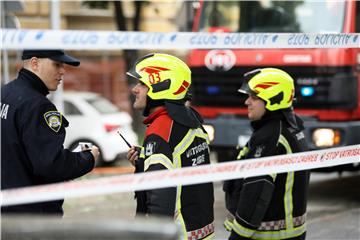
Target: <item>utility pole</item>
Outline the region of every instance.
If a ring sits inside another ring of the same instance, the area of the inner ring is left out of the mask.
[[[6,49],[2,49],[2,75],[3,83],[5,84],[9,82],[9,69],[8,56],[8,52]],[[7,27],[6,24],[5,17],[6,19],[6,14],[5,3],[4,1],[0,1],[1,17],[1,27],[2,29]]]
[[[21,1],[5,1],[1,0],[0,2],[1,20],[0,18],[1,24],[1,28],[19,29],[21,27],[18,18],[14,15],[11,13],[15,11],[20,11],[24,10],[24,3]],[[8,51],[7,49],[3,49],[1,50],[2,64],[2,73],[1,84],[5,84],[9,82],[10,81],[9,76],[10,76]]]
[[[51,0],[50,15],[51,25],[51,29],[54,30],[59,30],[60,28],[61,21],[60,14],[60,1],[58,0]],[[63,93],[64,80],[63,79],[61,83],[58,87],[57,91],[52,92],[50,96],[50,97],[57,108],[62,114],[64,112]]]

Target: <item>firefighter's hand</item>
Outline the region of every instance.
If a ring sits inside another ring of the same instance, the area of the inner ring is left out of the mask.
[[[95,161],[97,161],[100,154],[99,148],[97,146],[93,145],[91,148],[90,152],[91,152],[93,156]]]
[[[131,163],[134,167],[139,157],[140,153],[140,147],[136,146],[132,146],[129,150],[127,154],[127,158],[130,163]]]

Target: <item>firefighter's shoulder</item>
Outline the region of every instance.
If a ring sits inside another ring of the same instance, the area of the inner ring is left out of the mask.
[[[169,142],[169,140],[173,123],[173,120],[167,115],[162,115],[157,118],[148,126],[146,130],[145,137],[154,134],[159,136],[167,142]]]

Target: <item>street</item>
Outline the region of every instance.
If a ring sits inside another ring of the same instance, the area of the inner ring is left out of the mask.
[[[308,207],[308,226],[307,239],[314,240],[343,239],[360,240],[360,190],[359,186],[360,180],[360,174],[352,174],[346,173],[340,178],[337,173],[312,173],[310,183]],[[102,195],[84,198],[67,199],[65,202],[65,217],[76,217],[93,218],[100,217],[117,217],[123,219],[133,219],[135,208],[135,203],[133,193],[122,193],[118,194]],[[228,234],[221,225],[223,221],[226,213],[224,209],[224,196],[221,183],[218,182],[214,184],[215,188],[215,211],[216,239],[226,239]],[[104,174],[92,174],[90,178],[102,177],[107,176]]]

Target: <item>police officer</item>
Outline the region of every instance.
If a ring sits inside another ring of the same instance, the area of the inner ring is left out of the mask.
[[[305,221],[306,215],[307,192],[309,177],[309,171],[299,171],[277,174],[270,174],[262,176],[226,181],[224,185],[226,200],[226,206],[230,214],[224,224],[227,230],[231,231],[230,240],[241,239],[305,239],[306,229]],[[302,122],[294,113],[292,106],[294,95],[294,86],[293,79],[284,71],[273,68],[262,68],[244,74],[244,81],[239,91],[249,95],[245,103],[248,108],[248,115],[253,129],[253,133],[250,139],[238,155],[238,160],[307,151]]]
[[[144,123],[147,127],[145,137],[140,155],[133,146],[129,151],[127,157],[136,167],[136,172],[148,172],[166,169],[171,170],[179,168],[209,164],[209,138],[202,126],[200,116],[191,108],[184,105],[191,82],[191,71],[185,63],[176,57],[166,54],[157,53],[147,55],[137,61],[127,74],[139,80],[138,84],[131,91],[136,97],[134,104],[134,109],[142,109],[145,117]],[[188,186],[180,186],[161,189],[155,189],[136,193],[137,203],[137,214],[146,214],[147,216],[160,215],[170,216],[182,226],[182,239],[212,239],[214,235],[214,216],[213,212],[214,196],[212,183],[206,183]]]
[[[16,79],[2,87],[1,92],[1,190],[7,189],[53,183],[69,180],[79,177],[91,171],[94,166],[94,162],[98,157],[99,149],[95,146],[84,151],[75,153],[63,148],[65,136],[65,129],[69,124],[65,118],[47,98],[49,91],[55,91],[62,80],[65,72],[64,64],[77,66],[81,63],[76,59],[66,54],[61,50],[24,50],[22,55],[23,67],[19,72]],[[50,213],[63,214],[62,208],[63,200],[2,207],[2,213],[27,213],[46,214]]]

